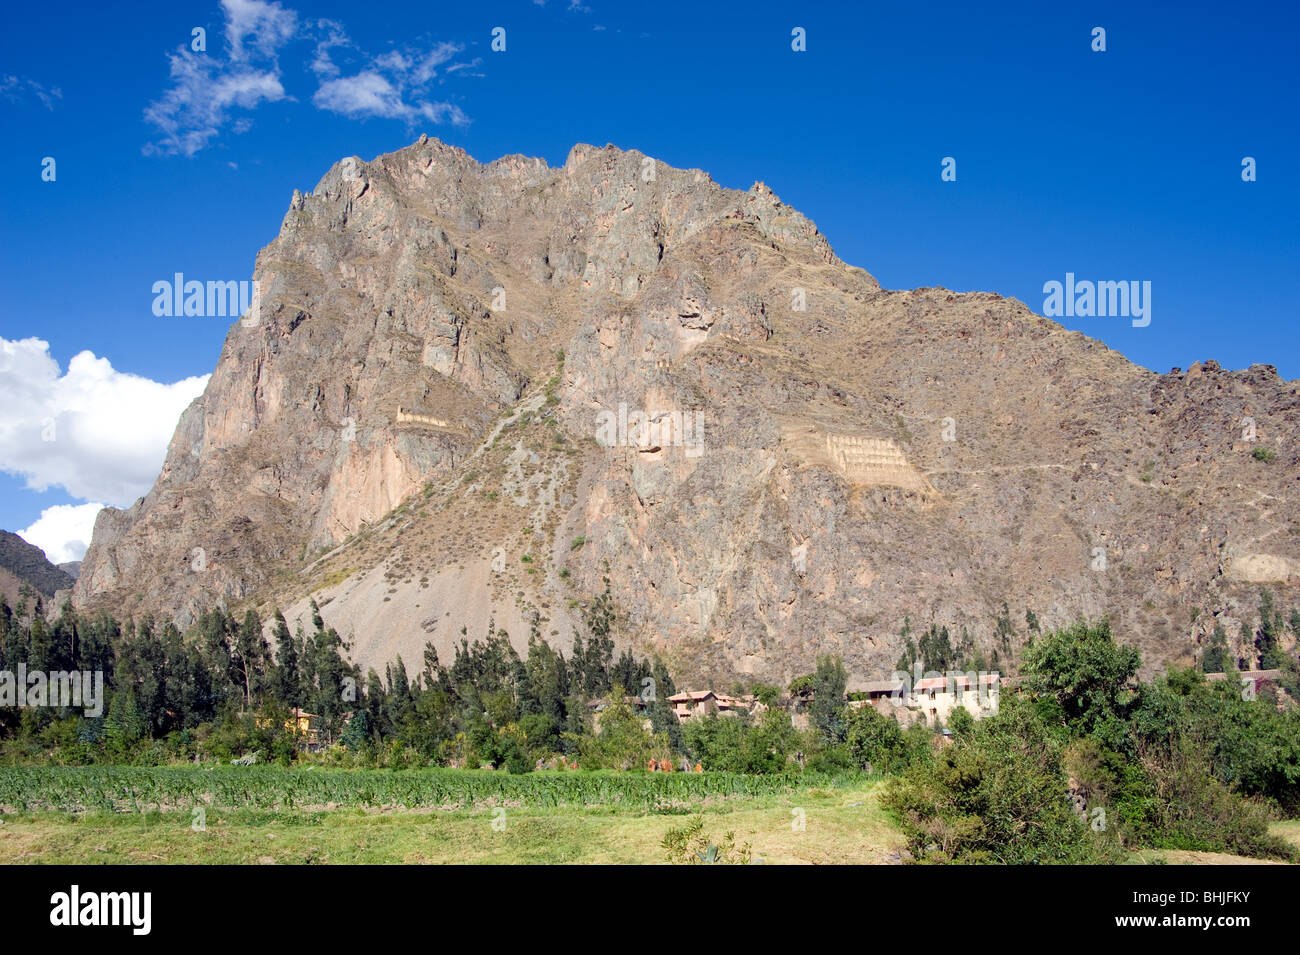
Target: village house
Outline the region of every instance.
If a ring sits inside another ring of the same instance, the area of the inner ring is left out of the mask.
[[[299,707],[290,709],[290,715],[283,725],[285,729],[294,732],[300,741],[300,745],[308,751],[315,752],[321,748],[321,741],[319,731],[314,722],[319,718],[314,714],[309,713]],[[270,720],[262,717],[255,717],[255,724],[260,728],[267,728],[270,724]]]
[[[678,692],[669,698],[673,712],[681,723],[693,718],[711,715],[737,715],[741,713],[756,713],[767,709],[752,695],[747,695],[735,697],[716,693],[711,690]]]
[[[716,714],[719,710],[717,694],[710,690],[686,691],[672,695],[669,699],[674,713],[680,722],[685,722],[694,717],[702,717],[712,714]]]
[[[897,679],[868,681],[861,685],[849,687],[849,699],[846,705],[851,709],[859,709],[868,705],[880,709],[892,705],[901,705],[905,694],[905,681],[901,678]]]
[[[758,713],[764,711],[767,707],[758,701],[756,696],[749,694],[736,697],[717,694],[718,710],[720,714]]]
[[[926,678],[917,682],[907,702],[909,708],[920,712],[930,725],[946,724],[953,711],[959,707],[963,708],[974,718],[997,714],[1000,692],[1000,676],[997,672],[979,674],[954,674]]]

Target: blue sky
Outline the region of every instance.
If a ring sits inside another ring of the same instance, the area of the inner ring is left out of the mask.
[[[873,273],[885,287],[999,291],[1043,310],[1043,284],[1073,271],[1080,279],[1151,281],[1151,325],[1135,329],[1124,317],[1062,319],[1157,372],[1212,357],[1230,368],[1270,362],[1287,378],[1300,377],[1294,320],[1300,257],[1296,114],[1300,15],[1292,4],[1194,10],[1187,4],[974,4],[606,3],[307,3],[218,0],[133,4],[126,8],[26,4],[9,9],[0,45],[0,168],[8,189],[0,214],[0,339],[48,342],[8,348],[0,369],[0,528],[26,529],[48,508],[87,502],[127,504],[152,481],[179,409],[214,366],[229,321],[154,317],[151,284],[178,271],[199,279],[249,279],[257,251],[275,236],[294,187],[308,191],[337,158],[397,150],[427,131],[485,161],[516,152],[561,164],[574,142],[635,148],[676,166],[705,168],[720,184],[744,190],[759,178],[815,221],[842,258]],[[75,541],[87,514],[52,511],[36,542]],[[59,439],[41,442],[39,423],[55,416]],[[942,157],[956,158],[956,182],[940,181]],[[1242,182],[1242,157],[1256,158],[1257,181]],[[206,52],[190,51],[193,27],[206,29]],[[793,27],[806,29],[807,50],[791,50]],[[506,29],[506,51],[491,50],[493,27]],[[1096,26],[1106,29],[1106,52],[1091,49]],[[42,181],[43,158],[55,159],[55,181]]]

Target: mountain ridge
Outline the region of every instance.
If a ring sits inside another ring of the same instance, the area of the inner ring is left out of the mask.
[[[17,602],[20,590],[25,583],[48,602],[52,601],[58,592],[68,590],[74,585],[75,577],[48,560],[44,551],[12,532],[0,530],[0,593],[11,607]]]
[[[295,191],[278,237],[258,255],[256,312],[232,326],[207,390],[181,417],[156,486],[131,509],[102,511],[73,594],[79,605],[166,615],[186,625],[206,602],[284,607],[291,621],[305,617],[311,596],[370,666],[433,643],[442,653],[495,622],[521,644],[531,628],[564,646],[583,602],[609,577],[625,640],[710,674],[779,678],[807,670],[817,652],[837,652],[858,676],[893,668],[904,620],[967,629],[982,651],[993,651],[1003,601],[1052,625],[1108,614],[1154,665],[1187,660],[1217,621],[1235,637],[1260,585],[1295,600],[1300,570],[1294,491],[1300,388],[1263,364],[1232,373],[1209,361],[1161,376],[999,294],[885,290],[864,270],[842,263],[813,223],[759,182],[746,192],[721,188],[700,170],[676,170],[634,151],[575,145],[562,168],[517,155],[480,165],[463,151],[426,138],[375,160],[340,159],[308,195]],[[619,411],[702,414],[701,452],[673,443],[601,447],[595,420]]]

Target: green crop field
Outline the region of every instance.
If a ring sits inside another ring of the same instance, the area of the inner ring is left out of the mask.
[[[660,843],[668,831],[699,815],[713,838],[733,830],[738,844],[749,843],[755,856],[769,862],[895,862],[903,840],[876,804],[880,781],[860,775],[747,776],[724,774],[549,772],[522,775],[462,770],[354,771],[264,767],[230,768],[24,768],[0,767],[0,860],[9,862],[90,863],[294,863],[585,862],[657,863],[667,861]]]
[[[0,767],[0,811],[57,810],[75,812],[91,810],[121,811],[172,810],[195,807],[269,809],[358,807],[362,808],[451,809],[507,804],[534,808],[596,805],[645,810],[693,808],[711,800],[742,796],[762,796],[820,787],[842,788],[860,781],[858,776],[774,775],[555,771],[513,775],[498,772],[437,769],[394,771],[265,767]]]

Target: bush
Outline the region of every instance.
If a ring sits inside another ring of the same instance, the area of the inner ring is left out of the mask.
[[[667,850],[667,861],[676,864],[747,864],[752,860],[749,843],[737,848],[735,844],[735,834],[731,831],[726,832],[722,839],[714,840],[703,831],[703,817],[697,817],[683,827],[670,830],[661,842],[661,847]]]
[[[711,771],[763,774],[784,772],[790,754],[795,750],[799,740],[787,714],[778,708],[763,712],[753,723],[741,716],[710,716],[690,721],[683,728],[683,740],[689,754]]]
[[[1270,814],[1265,804],[1238,796],[1213,775],[1209,762],[1201,751],[1191,745],[1182,745],[1171,756],[1153,755],[1143,761],[1154,792],[1151,815],[1154,825],[1149,841],[1154,847],[1219,852],[1295,861],[1300,855],[1291,845],[1269,833]]]
[[[1072,811],[1060,747],[1030,706],[1013,700],[1004,702],[1002,713],[977,722],[931,760],[920,760],[887,785],[883,805],[896,816],[917,862],[1006,863],[1095,863],[1119,860],[1120,844],[1110,831],[1094,832]]]
[[[643,719],[633,711],[631,706],[619,698],[615,698],[600,715],[597,733],[577,735],[565,733],[565,739],[577,747],[580,763],[583,769],[637,769],[645,767],[650,759],[668,759],[671,753],[666,737],[650,733],[644,726]]]
[[[847,720],[847,746],[856,768],[865,768],[869,765],[874,772],[890,773],[902,771],[910,762],[911,758],[902,729],[893,717],[881,714],[873,706],[864,706],[849,713]]]
[[[1133,737],[1140,741],[1147,756],[1171,763],[1181,748],[1204,754],[1209,772],[1221,783],[1249,797],[1261,797],[1273,803],[1281,813],[1290,816],[1300,815],[1300,710],[1280,711],[1265,699],[1242,700],[1240,684],[1233,679],[1210,684],[1196,672],[1175,670],[1158,683],[1144,685],[1132,719]]]

